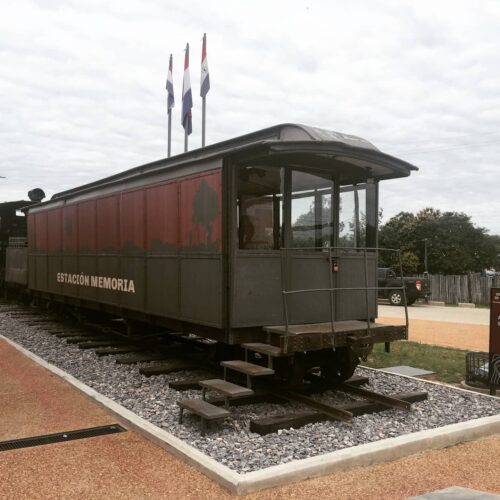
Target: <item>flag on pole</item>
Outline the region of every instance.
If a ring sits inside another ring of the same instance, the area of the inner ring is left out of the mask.
[[[182,101],[182,118],[181,122],[184,129],[187,135],[190,135],[192,132],[192,114],[191,110],[192,106],[192,98],[190,81],[189,70],[189,44],[187,44],[185,53],[184,76],[183,80]]]
[[[168,94],[168,97],[167,108],[169,112],[175,105],[174,92],[173,85],[172,66],[172,54],[170,55],[168,73],[166,85],[166,89]]]
[[[204,34],[203,41],[202,50],[201,67],[200,90],[200,97],[205,98],[210,88],[209,74],[207,58],[206,49],[206,34]]]

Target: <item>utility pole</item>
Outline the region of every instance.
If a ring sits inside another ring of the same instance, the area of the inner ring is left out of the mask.
[[[425,272],[428,273],[428,267],[427,254],[427,250],[428,244],[427,246],[428,239],[426,238],[422,241],[424,241],[424,262]]]

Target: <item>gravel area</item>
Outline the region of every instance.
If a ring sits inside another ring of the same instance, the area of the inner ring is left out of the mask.
[[[500,414],[500,401],[480,395],[457,390],[451,387],[434,385],[426,382],[359,368],[356,374],[369,376],[371,390],[386,394],[413,391],[427,391],[430,397],[427,401],[413,404],[411,412],[388,410],[380,413],[355,417],[351,424],[327,421],[263,436],[249,432],[249,421],[254,418],[287,413],[293,410],[302,411],[308,409],[300,404],[277,405],[273,404],[245,405],[230,408],[233,415],[204,436],[200,435],[199,419],[187,412],[183,426],[178,423],[179,410],[176,401],[185,398],[201,398],[201,391],[195,390],[179,392],[168,388],[169,381],[192,377],[203,373],[190,371],[147,378],[139,374],[137,366],[117,365],[113,356],[97,357],[92,351],[82,350],[44,331],[43,326],[27,326],[28,321],[0,310],[0,334],[16,342],[48,362],[66,371],[84,383],[156,425],[164,429],[237,472],[244,473],[357,445],[418,431],[493,415]],[[346,394],[330,391],[314,397],[329,403],[344,402],[355,398]]]

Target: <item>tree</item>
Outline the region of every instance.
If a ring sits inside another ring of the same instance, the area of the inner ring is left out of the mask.
[[[414,215],[407,212],[401,212],[389,220],[380,230],[379,243],[381,247],[398,248],[402,250],[404,273],[418,272],[424,272],[424,258],[425,248],[427,244],[428,265],[430,273],[455,274],[461,274],[469,272],[478,272],[487,267],[491,267],[497,259],[497,252],[494,237],[488,235],[485,228],[475,226],[466,214],[455,212],[444,212],[431,208],[426,208]],[[389,259],[382,251],[381,255],[387,265],[395,265],[394,259]]]

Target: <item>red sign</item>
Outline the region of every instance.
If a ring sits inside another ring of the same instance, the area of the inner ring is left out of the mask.
[[[490,325],[489,368],[490,394],[494,395],[495,393],[496,387],[500,386],[500,288],[491,288],[491,294]]]

